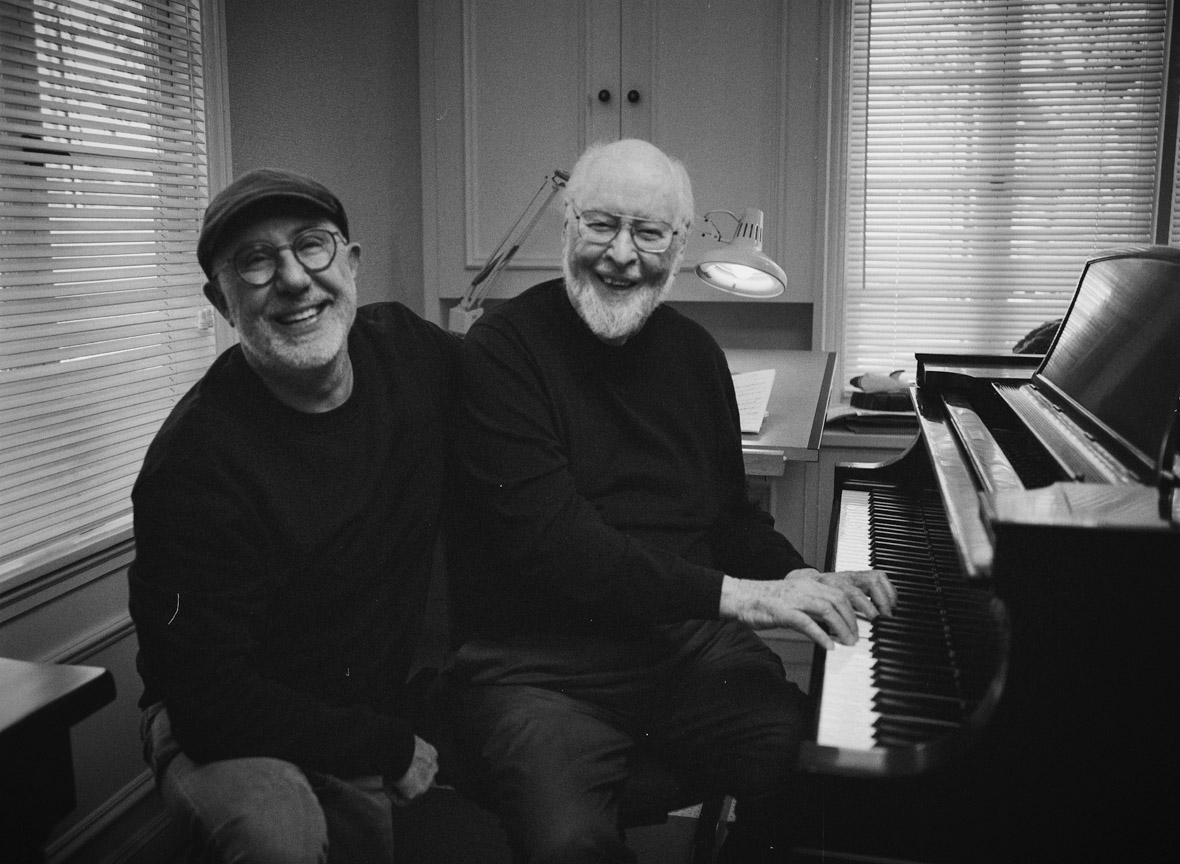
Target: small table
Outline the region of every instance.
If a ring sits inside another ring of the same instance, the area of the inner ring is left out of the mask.
[[[836,353],[826,351],[756,349],[727,349],[725,353],[732,373],[750,372],[773,368],[775,375],[765,418],[757,435],[742,434],[742,445],[747,474],[782,476],[786,461],[817,462],[834,372]]]
[[[761,487],[766,490],[759,503],[774,517],[777,528],[788,537],[808,562],[819,561],[814,539],[818,534],[818,470],[825,417],[835,369],[836,352],[780,349],[726,349],[726,356],[732,373],[775,369],[775,375],[765,416],[758,434],[742,434],[742,447],[745,472],[754,481],[751,488]]]
[[[73,809],[76,804],[70,728],[116,698],[115,681],[108,670],[95,667],[27,662],[0,657],[0,820],[5,825],[0,835],[0,858],[7,862],[34,862],[43,860],[42,848],[55,824]]]

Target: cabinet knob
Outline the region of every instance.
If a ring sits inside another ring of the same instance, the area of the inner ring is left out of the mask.
[[[637,103],[640,99],[640,94],[638,90],[633,89],[627,92],[627,100],[631,103]]]
[[[611,93],[609,89],[603,89],[599,91],[598,96],[599,101],[605,103],[609,102],[611,98]]]

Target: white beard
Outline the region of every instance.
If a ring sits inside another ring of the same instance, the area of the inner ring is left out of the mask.
[[[610,292],[604,296],[599,291],[596,283],[591,279],[574,278],[567,253],[563,258],[563,269],[567,294],[576,311],[592,332],[600,339],[607,342],[621,342],[632,336],[642,328],[651,314],[666,298],[670,292],[676,271],[672,268],[663,284],[658,286],[646,286],[623,292]]]

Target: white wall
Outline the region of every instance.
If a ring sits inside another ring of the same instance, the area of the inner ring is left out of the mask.
[[[270,166],[299,171],[326,183],[344,203],[354,240],[363,246],[358,289],[360,302],[398,300],[420,313],[423,305],[421,190],[416,0],[352,0],[346,3],[326,3],[321,0],[225,0],[233,176],[252,168]]]

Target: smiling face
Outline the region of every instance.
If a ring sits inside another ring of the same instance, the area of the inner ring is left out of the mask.
[[[251,367],[270,385],[280,381],[285,389],[303,378],[323,389],[325,376],[351,375],[347,352],[347,337],[357,312],[355,278],[360,248],[336,234],[337,251],[329,267],[311,274],[298,262],[290,248],[280,249],[275,277],[266,285],[258,287],[243,282],[230,261],[237,250],[256,243],[282,248],[308,228],[337,228],[329,219],[313,215],[268,216],[247,223],[216,251],[214,269],[221,268],[205,292],[239,334],[241,346]]]
[[[647,142],[621,141],[598,150],[587,164],[581,165],[581,177],[572,178],[563,239],[563,267],[569,299],[592,332],[604,341],[619,345],[640,330],[651,313],[667,296],[684,251],[686,222],[692,215],[683,213],[682,181],[666,156]],[[667,222],[678,232],[668,250],[660,253],[643,252],[636,248],[626,223],[609,243],[589,241],[580,235],[575,212],[598,211],[639,219]]]

